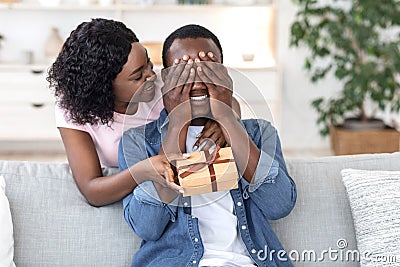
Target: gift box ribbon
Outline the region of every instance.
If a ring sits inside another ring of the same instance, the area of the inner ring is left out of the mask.
[[[186,178],[188,176],[193,173],[195,173],[202,169],[203,167],[208,166],[208,170],[209,170],[212,188],[212,192],[214,192],[218,191],[217,185],[216,178],[215,170],[213,165],[215,164],[224,163],[234,162],[234,159],[223,159],[219,160],[217,159],[221,156],[218,152],[220,148],[221,147],[217,146],[216,147],[211,155],[208,150],[204,151],[206,160],[205,162],[195,163],[184,166],[179,167],[178,170],[184,169],[188,168],[188,169],[179,175],[182,179]]]

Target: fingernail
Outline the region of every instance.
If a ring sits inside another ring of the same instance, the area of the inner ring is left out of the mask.
[[[202,51],[199,53],[200,57],[205,57],[206,53],[205,55],[205,52]]]
[[[195,60],[196,63],[200,62],[200,60],[201,59],[197,58]]]
[[[192,64],[193,62],[192,58],[191,60],[190,58],[188,61],[189,64]]]
[[[184,55],[182,58],[184,59],[182,60],[186,60],[185,61],[189,59],[189,56],[188,55]]]
[[[196,146],[195,144],[192,148],[193,151],[197,150],[198,148],[197,144]]]
[[[208,52],[208,56],[211,58],[214,56],[212,52]]]
[[[186,159],[190,157],[190,153],[184,153],[182,154],[183,158],[185,158]]]
[[[197,69],[200,73],[202,70],[202,68],[200,66],[198,67],[197,68]]]
[[[179,59],[175,59],[174,62],[176,64],[180,63],[179,62]]]

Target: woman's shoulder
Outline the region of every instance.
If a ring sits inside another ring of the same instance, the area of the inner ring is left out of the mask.
[[[67,128],[80,130],[85,131],[87,131],[85,125],[80,125],[72,121],[67,110],[61,108],[58,103],[56,103],[55,108],[55,123],[57,128]]]

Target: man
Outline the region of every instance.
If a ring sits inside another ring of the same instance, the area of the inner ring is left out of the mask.
[[[269,122],[262,120],[239,120],[232,109],[232,82],[225,67],[221,64],[223,60],[222,48],[217,37],[206,28],[196,25],[187,25],[178,29],[169,36],[164,43],[163,52],[163,64],[166,69],[163,73],[163,99],[165,108],[161,113],[159,119],[142,127],[131,129],[124,133],[120,143],[119,158],[120,170],[154,155],[191,152],[197,136],[209,117],[219,123],[223,130],[228,146],[232,147],[234,156],[240,175],[238,182],[239,188],[226,191],[221,191],[189,197],[183,197],[169,187],[149,182],[143,183],[124,199],[124,216],[130,226],[143,241],[141,247],[134,257],[132,266],[292,266],[279,241],[269,225],[268,220],[275,220],[287,216],[293,208],[296,200],[295,184],[287,172],[276,130]],[[261,258],[259,251],[263,252]]]

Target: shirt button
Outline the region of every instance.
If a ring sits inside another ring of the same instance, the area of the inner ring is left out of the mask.
[[[194,238],[194,241],[197,242],[199,241],[198,238]]]
[[[247,228],[247,226],[246,225],[243,225],[242,224],[241,229],[246,230]]]
[[[238,207],[242,206],[242,202],[238,201],[240,202],[237,202],[237,206],[240,206]]]
[[[197,217],[193,216],[192,215],[192,219],[195,219]]]
[[[185,207],[189,205],[187,204],[189,203],[185,202],[183,204]]]
[[[251,252],[253,254],[255,254],[257,251],[254,249],[252,249]]]
[[[193,260],[192,263],[195,264],[198,262],[195,260]]]

